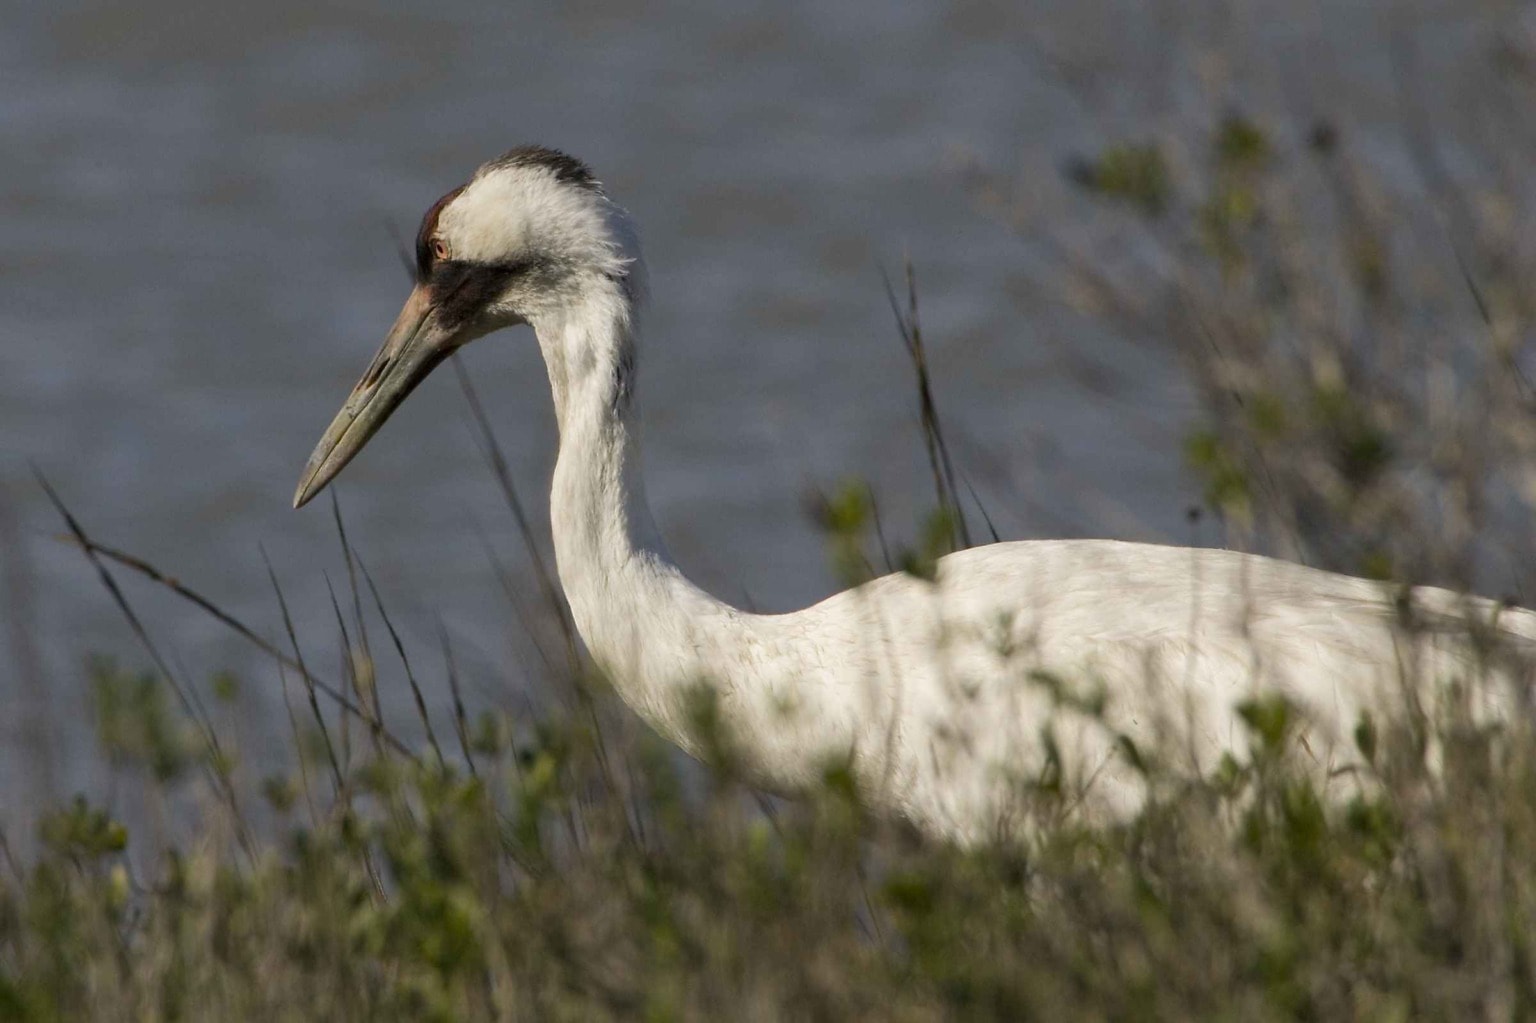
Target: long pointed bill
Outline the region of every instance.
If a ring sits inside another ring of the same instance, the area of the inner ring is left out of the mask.
[[[437,325],[430,296],[425,287],[415,287],[377,355],[321,439],[307,463],[294,498],[294,508],[301,507],[323,489],[363,447],[395,409],[432,370],[457,347],[458,339]]]

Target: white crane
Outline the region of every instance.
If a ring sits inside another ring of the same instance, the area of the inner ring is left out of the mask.
[[[546,363],[560,434],[550,504],[559,576],[577,629],[623,699],[661,734],[696,755],[702,745],[692,701],[698,685],[713,687],[718,718],[756,781],[788,792],[816,782],[829,761],[843,760],[878,808],[904,816],[928,832],[965,842],[987,839],[1010,827],[1019,789],[1050,769],[1066,777],[1087,813],[1124,817],[1144,799],[1143,782],[1125,745],[1183,751],[1190,771],[1210,770],[1226,750],[1242,751],[1247,733],[1235,714],[1239,703],[1268,691],[1282,694],[1305,718],[1299,746],[1323,776],[1337,775],[1359,759],[1352,736],[1362,710],[1384,719],[1406,704],[1404,682],[1417,698],[1433,701],[1451,676],[1468,679],[1486,666],[1464,637],[1473,619],[1523,643],[1536,639],[1536,614],[1428,587],[1400,595],[1380,584],[1232,551],[1095,540],[1006,542],[957,552],[940,560],[935,581],[891,574],[789,614],[749,614],[715,599],[688,581],[668,556],[643,498],[633,380],[645,276],[632,223],[579,161],[549,149],[525,146],[488,163],[429,209],[417,234],[417,283],[378,354],[317,446],[295,495],[295,508],[307,502],[340,471],[419,382],[455,348],[506,326],[531,325]],[[1070,693],[1102,696],[1100,712]],[[1505,660],[1494,670],[1508,680],[1517,668]],[[1479,713],[1507,714],[1508,702]]]

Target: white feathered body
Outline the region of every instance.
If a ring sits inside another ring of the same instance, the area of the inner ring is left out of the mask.
[[[1507,715],[1512,691],[1497,665],[1479,662],[1468,641],[1467,614],[1521,644],[1536,640],[1536,615],[1433,588],[1416,588],[1406,610],[1390,586],[1237,552],[1096,540],[1002,542],[942,558],[936,582],[892,574],[791,614],[757,616],[719,605],[676,575],[666,581],[682,614],[599,622],[578,614],[595,655],[615,673],[637,711],[684,748],[698,751],[682,678],[713,686],[721,720],[757,778],[776,787],[811,786],[830,763],[849,762],[870,798],[933,833],[969,842],[998,835],[1033,787],[1055,771],[1069,800],[1090,819],[1123,819],[1141,806],[1146,789],[1123,740],[1146,756],[1174,757],[1176,771],[1209,773],[1227,751],[1243,757],[1251,734],[1237,710],[1255,696],[1282,694],[1298,712],[1295,755],[1338,792],[1353,792],[1360,758],[1354,731],[1366,710],[1379,725],[1405,712],[1412,698],[1431,711],[1456,680],[1466,684],[1478,720]]]
[[[526,146],[486,165],[428,212],[418,236],[418,285],[387,345],[317,449],[295,501],[306,501],[364,443],[388,408],[354,429],[378,393],[409,393],[377,384],[380,375],[434,364],[392,358],[424,329],[435,339],[435,356],[507,325],[531,324],[544,357],[561,435],[550,508],[559,573],[579,631],[625,701],[664,735],[696,753],[707,745],[689,708],[695,685],[711,686],[726,736],[760,783],[787,791],[814,783],[831,760],[849,763],[871,800],[936,834],[969,841],[990,837],[1021,794],[1051,770],[1090,815],[1123,816],[1141,803],[1142,787],[1123,738],[1144,752],[1178,756],[1190,772],[1210,771],[1226,750],[1242,754],[1250,737],[1235,711],[1265,692],[1284,695],[1303,715],[1296,744],[1325,779],[1357,761],[1353,732],[1363,710],[1386,720],[1416,700],[1433,709],[1454,679],[1475,680],[1484,672],[1467,638],[1467,617],[1528,645],[1536,638],[1536,615],[1439,590],[1418,588],[1405,603],[1385,585],[1228,551],[1080,540],[1001,543],[942,558],[936,581],[890,575],[787,615],[746,614],[703,593],[671,563],[645,507],[632,395],[645,278],[633,225],[577,160],[549,150]],[[1478,687],[1493,703],[1473,708],[1483,718],[1507,714],[1510,687]]]

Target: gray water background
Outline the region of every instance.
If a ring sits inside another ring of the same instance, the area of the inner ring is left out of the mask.
[[[67,546],[27,463],[40,467],[97,537],[148,559],[278,638],[281,627],[259,549],[281,576],[309,656],[333,676],[338,650],[324,582],[343,578],[326,501],[295,514],[289,499],[307,454],[383,336],[409,286],[391,234],[410,236],[424,207],[502,149],[529,140],[564,148],[588,161],[642,227],[654,294],[639,377],[649,495],[660,527],[686,572],[720,597],[770,611],[808,604],[837,586],[802,496],[856,474],[875,485],[890,533],[907,536],[931,500],[909,375],[878,273],[914,257],[937,394],[964,470],[1004,537],[1087,535],[1187,542],[1198,488],[1180,467],[1179,442],[1197,409],[1174,351],[1085,318],[1050,300],[1061,268],[977,203],[964,169],[977,164],[1013,179],[1041,213],[1038,229],[1111,251],[1133,233],[1062,180],[1063,161],[1125,138],[1201,139],[1227,110],[1249,109],[1295,137],[1318,115],[1345,126],[1357,153],[1408,194],[1420,187],[1407,160],[1389,43],[1415,46],[1436,123],[1448,142],[1494,48],[1530,37],[1531,15],[1512,4],[1078,2],[518,4],[63,2],[6,6],[0,36],[0,465],[7,627],[0,639],[0,819],[21,812],[45,751],[57,792],[102,785],[108,772],[91,751],[86,657],[105,651],[138,668],[148,663],[86,562]],[[477,447],[453,373],[440,370],[339,480],[343,512],[443,711],[437,621],[451,634],[476,707],[536,697],[538,669],[486,557],[485,537],[533,602],[529,565]],[[176,667],[200,686],[226,668],[247,680],[239,713],[222,715],[252,753],[288,742],[275,671],[228,631],[150,587],[129,583],[127,592]],[[525,330],[485,339],[465,353],[547,550],[544,494],[556,444],[544,370]],[[1477,176],[1476,160],[1451,161],[1455,173]]]

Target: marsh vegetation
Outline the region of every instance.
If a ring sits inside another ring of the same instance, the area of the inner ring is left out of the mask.
[[[1529,714],[1497,729],[1473,723],[1459,698],[1493,682],[1477,672],[1446,682],[1446,703],[1358,724],[1354,738],[1370,769],[1341,799],[1300,770],[1296,710],[1274,700],[1245,707],[1252,752],[1191,778],[1174,750],[1135,750],[1153,798],[1136,820],[1112,827],[1075,818],[1071,792],[1049,771],[1020,785],[1019,813],[1033,822],[1027,842],[956,850],[867,813],[855,784],[834,762],[804,799],[781,800],[753,790],[733,764],[731,735],[713,731],[708,766],[683,760],[624,713],[557,627],[550,636],[552,709],[536,717],[468,699],[450,651],[408,651],[336,515],[340,557],[332,613],[342,669],[327,674],[293,637],[272,642],[153,567],[101,544],[66,512],[68,531],[141,635],[142,648],[92,663],[95,727],[118,784],[40,813],[34,836],[6,836],[0,868],[0,1019],[1176,1019],[1513,1018],[1536,1012],[1536,739]],[[1496,198],[1443,191],[1434,231],[1380,187],[1336,125],[1274,123],[1231,112],[1195,142],[1137,139],[1071,160],[1065,169],[1127,242],[1118,264],[1063,243],[1056,254],[1076,312],[1161,339],[1182,354],[1202,404],[1185,449],[1206,501],[1192,512],[1226,543],[1379,579],[1386,590],[1424,581],[1528,600],[1533,394],[1524,373],[1530,339],[1529,248]],[[918,411],[933,468],[935,514],[905,545],[881,526],[877,501],[859,484],[835,486],[811,504],[846,582],[893,568],[922,576],[947,549],[989,537],[990,521],[946,447],[910,274],[890,291],[917,375]],[[172,588],[271,654],[271,677],[193,683],[162,657],[118,578]],[[281,770],[259,772],[220,728],[248,686],[272,684],[290,700],[291,747]],[[970,169],[977,203],[1027,233],[1028,198],[1004,175]],[[408,733],[384,717],[381,688],[408,690],[420,717]],[[422,686],[451,688],[450,719],[428,717]],[[695,709],[707,731],[707,688]]]

